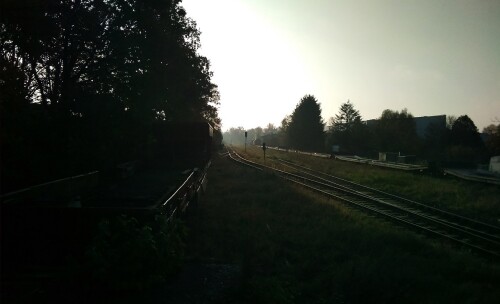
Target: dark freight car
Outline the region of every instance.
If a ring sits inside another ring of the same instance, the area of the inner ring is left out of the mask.
[[[213,129],[209,123],[165,123],[161,122],[154,126],[155,139],[156,143],[154,147],[154,158],[176,164],[181,164],[187,162],[202,163],[206,163],[211,157],[213,133]]]

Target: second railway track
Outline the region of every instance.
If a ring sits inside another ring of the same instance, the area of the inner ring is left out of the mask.
[[[363,210],[426,234],[436,238],[445,239],[454,243],[461,247],[496,259],[500,258],[500,227],[485,223],[439,209],[405,198],[371,188],[331,175],[321,172],[281,159],[270,160],[274,166],[265,165],[244,158],[231,149],[228,154],[232,160],[255,169],[270,171],[289,181],[336,199]]]

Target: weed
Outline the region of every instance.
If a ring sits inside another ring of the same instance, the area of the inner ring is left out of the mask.
[[[226,159],[215,159],[210,173],[211,181],[206,197],[198,212],[188,223],[191,232],[187,246],[187,257],[193,259],[211,259],[241,265],[240,288],[229,302],[248,303],[442,303],[468,302],[496,303],[500,297],[500,291],[495,288],[500,282],[500,269],[497,264],[485,262],[469,254],[390,224],[345,207],[343,204],[288,184],[273,176],[233,163]],[[253,149],[247,146],[247,154],[251,155]]]
[[[321,158],[300,154],[268,149],[269,160],[282,158],[310,168],[343,178],[384,191],[412,199],[422,203],[495,224],[500,223],[500,186],[470,182],[453,178],[435,177],[421,173],[404,172],[391,169],[330,159]],[[256,147],[248,146],[245,156],[257,161],[256,157],[261,151]]]
[[[92,279],[96,282],[96,286],[101,286],[119,291],[141,291],[163,282],[178,270],[181,264],[184,248],[182,239],[183,233],[182,223],[176,220],[172,223],[167,222],[165,218],[158,216],[150,223],[141,223],[133,217],[123,215],[105,219],[99,223],[98,230],[85,255],[85,262],[90,270]]]

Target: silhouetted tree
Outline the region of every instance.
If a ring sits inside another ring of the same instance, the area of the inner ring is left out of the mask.
[[[493,135],[497,133],[498,133],[498,128],[500,127],[500,123],[498,126],[494,124],[491,124],[483,128],[482,133],[489,135]]]
[[[489,157],[494,156],[500,155],[500,124],[497,125],[491,124],[490,125],[484,128],[483,131],[487,136],[485,143]]]
[[[450,144],[447,150],[448,151],[447,158],[452,164],[462,166],[472,166],[483,158],[485,157],[484,152],[484,144],[474,123],[466,114],[457,118],[454,122],[450,131]]]
[[[331,127],[333,130],[341,132],[352,129],[353,125],[358,124],[356,123],[361,123],[361,116],[358,110],[355,109],[353,103],[352,105],[349,100],[340,106],[339,113],[334,116],[336,117],[331,119],[332,122]]]
[[[483,143],[480,136],[477,128],[474,123],[466,114],[457,118],[452,127],[451,132],[451,140],[453,145],[463,146],[467,147],[476,148],[482,147]]]
[[[355,109],[353,104],[348,101],[340,106],[339,113],[334,117],[330,118],[330,121],[327,144],[329,148],[332,145],[339,145],[342,152],[353,153],[359,154],[365,152],[368,148],[370,138],[368,130],[365,124],[363,124],[361,116],[358,110]]]
[[[321,108],[316,98],[311,95],[305,95],[299,102],[291,116],[290,122],[288,126],[288,138],[291,146],[298,149],[312,151],[320,151],[324,149],[324,123],[321,116]]]
[[[287,147],[289,146],[288,129],[291,122],[291,115],[287,115],[286,117],[282,119],[280,128],[279,129],[279,134],[281,138],[282,145],[283,147]]]
[[[210,61],[196,52],[200,46],[199,32],[194,21],[188,18],[179,0],[149,1],[94,0],[80,1],[67,1],[5,0],[0,3],[0,68],[7,77],[0,86],[2,101],[2,141],[2,176],[17,174],[3,165],[12,161],[9,155],[16,155],[19,150],[30,151],[30,156],[25,161],[29,166],[17,163],[27,171],[24,175],[35,175],[34,171],[43,172],[45,179],[72,174],[114,162],[140,157],[151,141],[150,128],[155,120],[180,121],[208,121],[217,129],[221,127],[217,109],[219,98],[217,87],[211,81]],[[44,163],[52,165],[50,170],[44,170]],[[10,120],[3,119],[9,116],[17,118]]]
[[[103,95],[131,111],[137,112],[144,119],[163,118],[169,120],[180,118],[193,120],[205,118],[217,126],[213,105],[219,100],[216,88],[210,81],[209,61],[196,53],[199,46],[199,33],[194,22],[186,17],[186,13],[177,0],[165,1],[51,1],[18,0],[4,2],[2,9],[2,56],[15,64],[27,75],[32,100],[61,110],[62,116],[77,112],[85,115],[80,104],[97,95]]]
[[[264,132],[262,128],[260,127],[256,127],[254,130],[254,137],[251,139],[255,140],[259,138],[263,135]]]
[[[225,144],[234,145],[243,145],[245,142],[245,136],[244,138],[245,129],[242,127],[238,127],[236,128],[231,128],[227,131],[223,133],[223,139]]]
[[[387,109],[384,110],[375,127],[375,137],[379,151],[412,153],[416,153],[418,149],[419,141],[416,131],[415,122],[411,113],[404,109],[400,112]]]
[[[277,133],[278,129],[273,125],[275,124],[269,123],[268,123],[266,127],[266,128],[263,129],[263,135],[272,134],[273,134]]]

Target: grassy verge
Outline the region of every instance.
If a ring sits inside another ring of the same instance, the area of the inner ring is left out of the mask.
[[[236,303],[458,303],[497,303],[500,298],[500,267],[468,254],[402,230],[392,224],[382,222],[344,207],[336,202],[328,200],[287,184],[276,177],[258,172],[223,159],[216,158],[211,169],[209,186],[204,201],[200,205],[198,211],[188,222],[190,229],[187,247],[187,255],[191,260],[214,261],[225,264],[236,264],[242,267],[239,287],[227,302]]]
[[[289,160],[302,165],[347,179],[385,191],[407,197],[426,204],[492,223],[500,226],[500,186],[465,181],[450,177],[434,177],[420,173],[413,173],[337,160],[320,158],[311,156],[272,150],[268,149],[266,154],[270,164],[273,158],[277,157]],[[246,156],[257,161],[263,161],[262,149],[250,145],[245,153],[241,147],[237,150]]]

